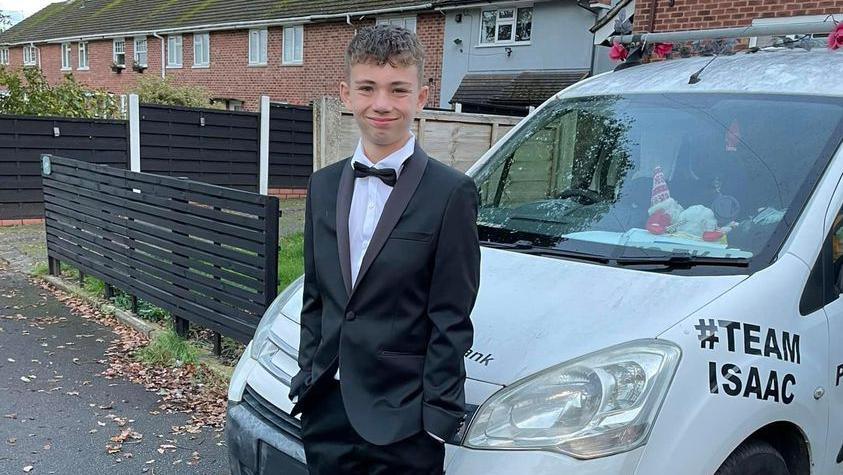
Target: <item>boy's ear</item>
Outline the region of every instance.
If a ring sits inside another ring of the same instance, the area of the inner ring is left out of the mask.
[[[347,110],[352,110],[352,107],[350,97],[350,89],[349,85],[344,81],[340,81],[340,98]]]
[[[421,111],[427,103],[429,96],[429,86],[425,85],[425,86],[420,87],[419,92],[417,106],[417,111]]]

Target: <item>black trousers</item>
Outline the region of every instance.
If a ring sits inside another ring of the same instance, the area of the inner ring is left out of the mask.
[[[409,438],[384,446],[375,445],[360,437],[349,422],[341,397],[339,382],[331,378],[301,413],[302,435],[310,475],[442,475],[443,471],[445,449],[443,444],[434,439],[423,430]]]

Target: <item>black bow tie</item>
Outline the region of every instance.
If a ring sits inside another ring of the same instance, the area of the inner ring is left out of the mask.
[[[395,170],[390,168],[380,169],[373,167],[369,167],[359,162],[353,162],[354,173],[356,178],[361,178],[369,176],[375,176],[388,186],[393,187],[397,181],[397,175]]]

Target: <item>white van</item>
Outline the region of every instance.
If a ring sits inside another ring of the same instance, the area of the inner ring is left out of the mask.
[[[671,60],[632,67],[588,79],[554,96],[523,121],[469,170],[481,194],[478,226],[482,243],[481,285],[472,317],[475,327],[474,347],[466,354],[468,421],[446,450],[447,475],[732,474],[843,474],[843,279],[843,151],[843,54],[824,50],[791,50]],[[235,370],[229,393],[228,445],[234,474],[306,474],[298,419],[289,416],[288,384],[296,368],[302,283],[299,279],[284,291],[267,311],[254,338]]]

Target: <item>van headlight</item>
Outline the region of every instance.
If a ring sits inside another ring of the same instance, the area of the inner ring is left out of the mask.
[[[547,369],[523,379],[497,392],[479,408],[468,429],[463,443],[468,447],[482,449],[550,450],[583,459],[596,458],[630,450],[644,444],[669,387],[681,355],[679,346],[660,340],[639,340],[608,348]]]
[[[295,293],[302,284],[304,276],[300,276],[284,289],[275,299],[267,309],[263,315],[257,328],[251,344],[251,349],[250,356],[257,360],[260,353],[271,331],[272,326],[277,319],[282,314],[281,310]]]

